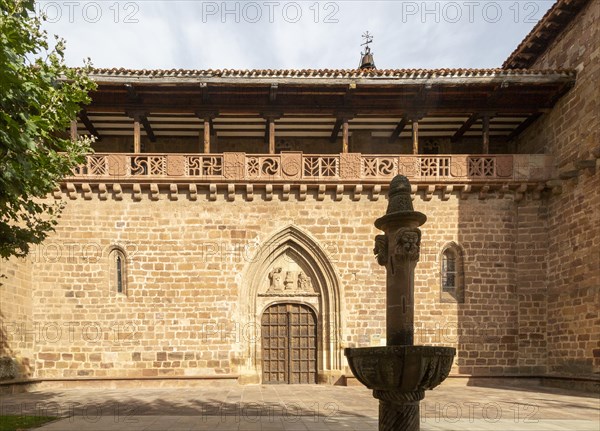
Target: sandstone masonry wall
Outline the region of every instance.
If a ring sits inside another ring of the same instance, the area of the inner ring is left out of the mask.
[[[27,334],[24,329],[32,327],[32,279],[31,264],[29,259],[19,259],[13,258],[9,260],[0,260],[0,357],[13,359],[9,362],[6,358],[2,361],[0,373],[4,379],[13,378],[30,377],[32,373],[32,351],[34,347],[34,339],[32,334]]]
[[[597,160],[600,156],[600,83],[600,2],[590,1],[569,26],[535,63],[534,68],[574,68],[578,70],[577,84],[555,106],[551,112],[545,114],[520,136],[516,144],[519,152],[529,153],[542,152],[554,155],[559,174],[578,169],[577,177],[563,180],[562,194],[546,196],[547,250],[546,268],[547,274],[547,338],[548,372],[552,374],[593,375],[600,372],[600,321],[598,305],[600,301],[600,164]],[[581,161],[592,161],[590,168],[582,168]]]
[[[379,234],[372,222],[384,213],[388,202],[383,195],[375,201],[364,195],[359,201],[347,194],[338,202],[328,193],[321,202],[309,193],[305,201],[298,201],[293,192],[288,202],[275,192],[272,202],[257,193],[251,202],[240,193],[232,203],[220,195],[215,203],[202,196],[193,202],[182,192],[175,201],[165,192],[158,202],[145,198],[136,202],[126,190],[122,200],[70,199],[55,234],[35,251],[32,321],[41,329],[34,352],[36,377],[120,377],[237,374],[248,361],[242,348],[249,336],[248,329],[238,325],[243,319],[239,296],[244,277],[257,249],[274,233],[292,224],[309,233],[326,252],[342,283],[342,346],[378,345],[383,342],[384,324],[385,273],[372,256],[374,235]],[[517,281],[521,248],[517,245],[520,215],[512,198],[479,200],[475,194],[464,200],[453,194],[447,201],[435,194],[429,202],[416,195],[414,208],[429,215],[423,230],[422,256],[416,272],[416,343],[457,346],[460,351],[454,373],[479,374],[514,374],[520,370],[519,335],[538,319],[537,313],[521,322]],[[465,303],[442,303],[440,285],[440,252],[452,240],[464,248]],[[120,294],[109,287],[109,252],[116,245],[127,253],[126,294]]]

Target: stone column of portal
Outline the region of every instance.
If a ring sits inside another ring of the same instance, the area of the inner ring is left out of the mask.
[[[398,176],[391,181],[388,196],[389,202],[386,214],[375,221],[375,226],[386,234],[377,236],[375,251],[379,265],[386,266],[386,346],[395,346],[410,349],[414,344],[414,271],[419,258],[421,234],[419,227],[427,220],[425,214],[413,210],[410,184],[406,177]],[[395,391],[374,391],[374,396],[380,400],[380,430],[395,430],[412,431],[419,430],[419,403],[424,397],[424,391],[407,392],[399,389]],[[405,356],[404,361],[400,366],[410,373],[413,366],[415,374],[420,374],[419,363],[411,364],[411,358]]]

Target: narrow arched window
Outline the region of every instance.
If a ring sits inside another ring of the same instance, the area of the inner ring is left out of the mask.
[[[116,276],[117,292],[119,293],[123,293],[123,260],[120,254],[117,253],[116,258]]]
[[[459,245],[453,242],[444,247],[441,254],[441,302],[464,302],[464,282],[463,259],[463,252]]]
[[[444,251],[442,259],[442,288],[447,291],[451,290],[456,288],[456,256],[455,251],[451,249],[448,249]]]
[[[126,274],[126,257],[124,251],[119,248],[113,248],[109,254],[109,286],[111,291],[120,294],[126,294],[126,283],[127,279]]]

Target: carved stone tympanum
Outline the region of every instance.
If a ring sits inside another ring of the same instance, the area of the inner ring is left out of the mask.
[[[350,368],[358,380],[373,391],[373,396],[380,400],[379,421],[379,431],[401,430],[406,431],[416,431],[420,430],[419,403],[424,397],[424,391],[436,387],[449,375],[456,350],[450,347],[414,346],[414,272],[420,253],[421,232],[418,228],[427,220],[425,215],[413,209],[410,183],[406,177],[398,175],[390,183],[388,208],[386,214],[375,221],[375,226],[386,233],[376,236],[374,251],[379,264],[386,267],[386,347],[346,348],[345,352]]]
[[[293,257],[289,255],[285,255],[280,259],[276,261],[267,273],[267,285],[263,293],[269,296],[285,296],[302,295],[300,296],[312,295],[316,293],[312,281],[311,277],[307,275],[305,267],[299,265]]]

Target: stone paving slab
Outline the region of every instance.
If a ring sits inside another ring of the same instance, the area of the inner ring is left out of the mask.
[[[29,393],[3,396],[0,400],[1,414],[17,414],[21,413],[58,415],[65,418],[38,428],[45,431],[108,431],[112,430],[143,431],[275,430],[294,431],[373,431],[377,430],[378,403],[366,388],[316,385],[228,386],[209,385],[205,387],[183,388],[78,389],[34,391]],[[425,399],[421,404],[421,430],[428,431],[471,430],[475,431],[500,430],[505,431],[600,430],[600,399],[594,395],[543,387],[494,387],[466,386],[449,381],[433,391],[428,391]]]

